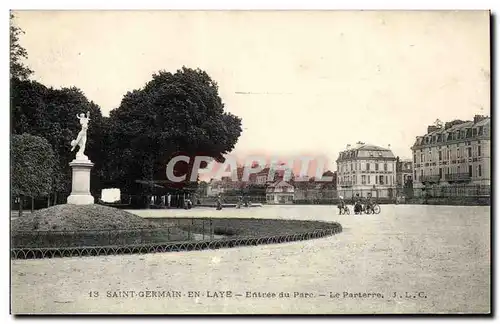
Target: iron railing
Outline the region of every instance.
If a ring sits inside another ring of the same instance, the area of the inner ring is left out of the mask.
[[[423,183],[427,182],[432,183],[437,183],[441,180],[441,176],[439,175],[425,175],[421,177],[420,180]]]
[[[468,173],[457,173],[453,174],[445,174],[445,180],[448,181],[467,181],[471,180],[471,175]]]
[[[273,244],[289,242],[319,238],[340,233],[342,232],[342,226],[338,224],[332,228],[315,230],[302,233],[261,236],[227,238],[223,239],[159,243],[115,245],[91,246],[57,247],[45,247],[41,248],[33,246],[29,247],[15,247],[11,248],[11,259],[18,259],[50,258],[59,257],[77,257],[107,255],[130,254],[158,253],[227,248],[265,244]]]

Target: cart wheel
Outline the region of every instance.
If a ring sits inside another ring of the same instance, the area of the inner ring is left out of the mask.
[[[374,205],[373,210],[375,214],[379,214],[381,211],[381,209],[379,205]]]

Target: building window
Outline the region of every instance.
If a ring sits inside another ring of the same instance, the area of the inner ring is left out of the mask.
[[[378,171],[379,169],[379,164],[377,163],[375,163],[375,171]]]
[[[377,176],[375,176],[375,184],[378,184],[378,181],[379,177]]]
[[[482,169],[480,164],[478,167],[478,176],[481,177],[482,175]]]
[[[483,135],[483,126],[480,126],[479,129],[478,133],[479,131],[479,135]]]
[[[442,177],[442,168],[439,168],[439,179],[443,178]]]
[[[414,154],[413,159],[413,163],[416,163],[416,154]]]
[[[379,177],[379,181],[380,185],[384,185],[384,176],[380,175]]]
[[[415,169],[414,171],[414,176],[416,182],[417,180],[417,174]]]
[[[371,184],[370,183],[371,176],[369,174],[367,177],[367,184]]]
[[[451,150],[447,150],[447,159],[450,160],[451,158]]]
[[[384,171],[387,171],[388,169],[387,163],[384,163]]]
[[[424,155],[422,152],[420,162],[423,163],[424,161]]]
[[[388,176],[385,176],[385,183],[388,184]]]
[[[442,159],[442,151],[439,151],[439,161],[443,160]]]
[[[361,176],[362,184],[366,184],[366,175],[363,175]]]
[[[370,164],[368,163],[366,163],[366,170],[369,171],[370,171]]]
[[[457,148],[457,159],[461,158],[460,157],[460,150],[461,149]]]
[[[481,145],[480,145],[477,147],[478,151],[478,156],[481,156]]]
[[[472,177],[472,165],[469,165],[469,177]]]
[[[423,169],[421,169],[420,179],[421,178],[422,180],[423,174]]]
[[[472,148],[470,147],[467,148],[468,152],[468,156],[469,158],[472,157]]]

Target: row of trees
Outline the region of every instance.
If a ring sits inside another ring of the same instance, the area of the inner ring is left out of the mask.
[[[48,205],[62,200],[71,192],[71,171],[69,164],[74,158],[74,152],[70,152],[70,143],[76,136],[80,128],[76,115],[90,110],[91,119],[89,125],[86,153],[95,165],[91,174],[91,193],[98,198],[102,189],[108,187],[120,188],[124,193],[140,195],[150,193],[149,189],[138,184],[137,179],[152,183],[162,183],[163,187],[181,189],[189,183],[167,183],[165,168],[168,160],[176,154],[192,156],[203,154],[223,163],[225,154],[233,149],[242,131],[240,118],[224,111],[224,105],[218,93],[218,86],[207,73],[199,69],[182,68],[175,73],[161,71],[153,75],[151,80],[143,87],[126,93],[119,107],[111,111],[110,117],[104,117],[99,106],[86,98],[83,92],[75,87],[56,89],[28,79],[34,73],[22,63],[27,57],[27,52],[19,43],[19,37],[23,32],[11,22],[11,129],[12,135],[11,148],[12,164],[11,171],[12,193],[22,201],[24,196],[35,197],[46,196]],[[192,165],[178,163],[174,172],[178,175],[186,174],[190,178]]]

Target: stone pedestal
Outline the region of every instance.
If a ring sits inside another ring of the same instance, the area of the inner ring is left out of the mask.
[[[90,204],[94,204],[94,197],[90,193],[90,171],[94,165],[88,158],[84,157],[78,157],[69,164],[72,169],[72,190],[71,194],[67,199],[67,204],[86,205]]]

